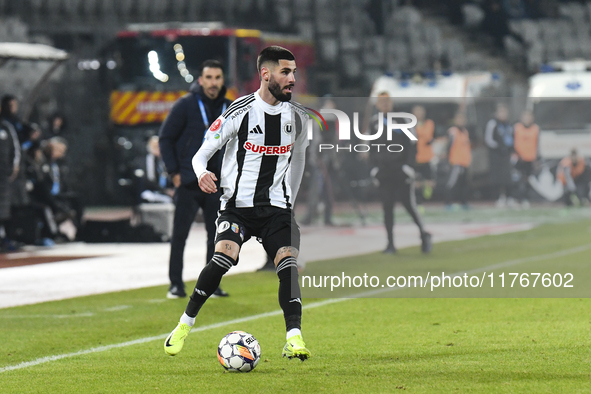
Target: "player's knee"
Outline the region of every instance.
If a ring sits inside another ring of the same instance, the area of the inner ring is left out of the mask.
[[[234,260],[237,260],[240,248],[240,247],[236,242],[227,240],[223,240],[216,243],[215,248],[215,252],[221,253],[226,255]]]
[[[296,260],[299,254],[299,250],[297,248],[290,246],[287,247],[283,247],[278,250],[274,259],[274,263],[277,268],[278,263],[282,260],[287,257],[292,257]]]

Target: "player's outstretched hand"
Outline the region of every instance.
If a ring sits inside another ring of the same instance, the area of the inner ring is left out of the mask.
[[[215,183],[217,181],[217,177],[213,173],[209,172],[204,172],[199,178],[199,185],[202,191],[209,194],[214,193],[217,191],[217,187]]]

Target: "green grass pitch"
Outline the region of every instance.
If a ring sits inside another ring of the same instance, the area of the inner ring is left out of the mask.
[[[274,273],[251,273],[224,278],[224,288],[231,292],[230,299],[211,299],[204,307],[195,326],[208,328],[190,334],[183,350],[177,357],[167,357],[163,350],[164,336],[173,329],[186,304],[186,300],[165,300],[163,286],[0,310],[0,393],[164,393],[325,392],[378,393],[409,392],[417,393],[464,392],[516,393],[570,393],[591,392],[591,301],[587,298],[454,298],[438,299],[414,298],[338,299],[334,302],[316,299],[304,299],[303,334],[313,357],[305,362],[281,359],[281,349],[285,341],[283,320],[277,304],[277,279]],[[567,223],[547,224],[526,232],[437,244],[432,256],[423,256],[414,248],[402,250],[391,259],[411,260],[421,264],[430,259],[459,260],[458,265],[483,266],[521,257],[524,251],[556,251],[589,244],[591,237],[591,220],[579,220]],[[227,332],[240,329],[251,333],[261,342],[262,360],[253,372],[244,374],[226,373],[216,359],[217,343]],[[552,260],[557,271],[564,264],[588,265],[590,260],[588,250]],[[68,356],[16,369],[7,369],[27,362],[60,355]],[[361,264],[381,257],[378,253],[354,258]],[[535,269],[537,262],[520,267],[521,271]],[[518,238],[520,248],[501,248],[515,243]],[[479,262],[476,257],[484,253],[487,261]],[[242,322],[222,323],[244,317]],[[123,346],[107,349],[103,347],[117,344]]]

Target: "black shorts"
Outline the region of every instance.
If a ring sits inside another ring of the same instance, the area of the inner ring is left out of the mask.
[[[264,207],[244,208],[229,208],[221,211],[216,223],[217,228],[215,242],[226,240],[235,242],[240,246],[252,237],[258,238],[268,255],[274,258],[280,248],[291,246],[299,250],[300,244],[300,229],[296,222],[292,210],[269,206]]]

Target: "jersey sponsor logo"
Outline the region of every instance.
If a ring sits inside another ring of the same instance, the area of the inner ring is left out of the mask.
[[[292,135],[291,134],[293,130],[291,122],[287,122],[283,124],[282,129],[283,132],[288,135]]]
[[[255,153],[260,153],[266,155],[281,155],[289,153],[293,147],[293,143],[288,145],[276,146],[271,146],[257,145],[247,141],[244,145],[245,150]]]
[[[234,119],[244,113],[248,111],[253,107],[250,104],[243,108],[241,108],[236,110],[231,117],[231,119]]]
[[[210,128],[210,131],[214,132],[218,130],[221,126],[222,125],[222,121],[221,118],[216,119]]]
[[[220,138],[220,134],[218,133],[217,132],[214,136],[215,139],[219,139]]]
[[[256,126],[248,132],[251,134],[263,134],[263,132],[259,125],[256,125]]]
[[[218,233],[221,233],[229,229],[230,227],[230,223],[226,221],[222,221],[218,226]]]

